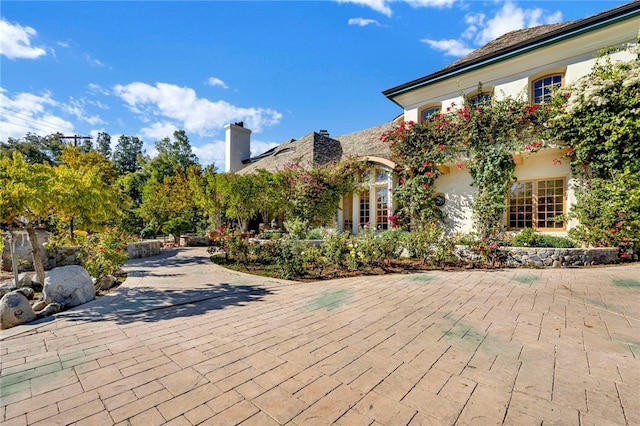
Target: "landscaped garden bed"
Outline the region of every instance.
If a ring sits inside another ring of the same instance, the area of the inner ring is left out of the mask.
[[[447,237],[439,226],[432,226],[413,233],[397,229],[376,233],[370,230],[364,230],[358,235],[328,231],[324,232],[321,239],[308,240],[293,238],[286,235],[280,238],[267,240],[250,238],[244,238],[239,234],[228,232],[216,239],[210,250],[213,262],[234,270],[253,274],[304,281],[309,281],[366,275],[409,272],[439,269],[455,269],[513,267],[571,267],[609,264],[622,262],[618,248],[574,248],[571,240],[560,237],[542,238],[542,243],[551,247],[514,247],[512,242],[533,241],[541,235],[525,231],[509,241],[493,241],[463,237]],[[525,238],[517,238],[522,234]]]

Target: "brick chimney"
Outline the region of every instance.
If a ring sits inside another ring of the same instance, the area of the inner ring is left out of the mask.
[[[225,168],[227,172],[234,172],[238,171],[244,167],[242,161],[250,158],[250,138],[251,130],[244,128],[243,122],[238,122],[233,124],[229,124],[225,126],[226,154]]]

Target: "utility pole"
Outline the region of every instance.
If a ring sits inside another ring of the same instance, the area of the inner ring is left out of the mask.
[[[72,136],[59,136],[60,141],[61,140],[65,140],[72,139],[73,141],[73,146],[76,147],[78,146],[78,141],[91,140],[93,136],[84,136],[74,135]]]

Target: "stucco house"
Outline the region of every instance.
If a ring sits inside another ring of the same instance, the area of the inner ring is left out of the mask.
[[[640,2],[635,1],[580,20],[541,26],[510,32],[432,74],[399,85],[382,92],[387,98],[402,108],[401,115],[392,122],[354,133],[334,137],[323,131],[311,133],[298,140],[290,140],[257,157],[250,158],[250,131],[239,123],[227,125],[227,171],[249,173],[258,169],[276,170],[293,161],[321,164],[354,156],[365,157],[371,164],[371,170],[359,177],[362,189],[343,198],[336,223],[339,229],[351,229],[355,232],[364,224],[380,229],[389,228],[388,216],[395,210],[391,190],[396,183],[389,148],[380,141],[381,134],[393,128],[401,120],[418,122],[455,104],[463,105],[462,92],[470,99],[484,102],[509,97],[522,98],[533,104],[545,103],[554,87],[566,85],[589,73],[602,49],[624,47],[636,41],[640,27]],[[505,228],[515,230],[530,227],[542,232],[564,232],[576,224],[553,221],[553,217],[567,212],[575,201],[574,190],[579,183],[572,173],[567,161],[558,161],[562,156],[561,149],[545,149],[531,154],[514,156],[517,179],[505,196],[508,207],[504,219]],[[464,167],[460,169],[452,164],[439,165],[441,174],[436,181],[437,203],[444,211],[450,231],[467,233],[473,231],[471,206],[475,189],[470,175]],[[611,49],[610,58],[615,61],[632,59],[631,53]],[[477,93],[479,84],[483,93]]]

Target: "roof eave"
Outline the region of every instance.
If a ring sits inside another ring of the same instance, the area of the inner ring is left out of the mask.
[[[608,25],[640,15],[640,2],[633,2],[599,15],[577,21],[572,25],[535,37],[530,40],[509,47],[450,69],[445,69],[384,91],[381,93],[389,99],[402,107],[394,98],[402,94],[475,70],[518,56],[536,49],[578,36],[582,34],[596,30]]]

